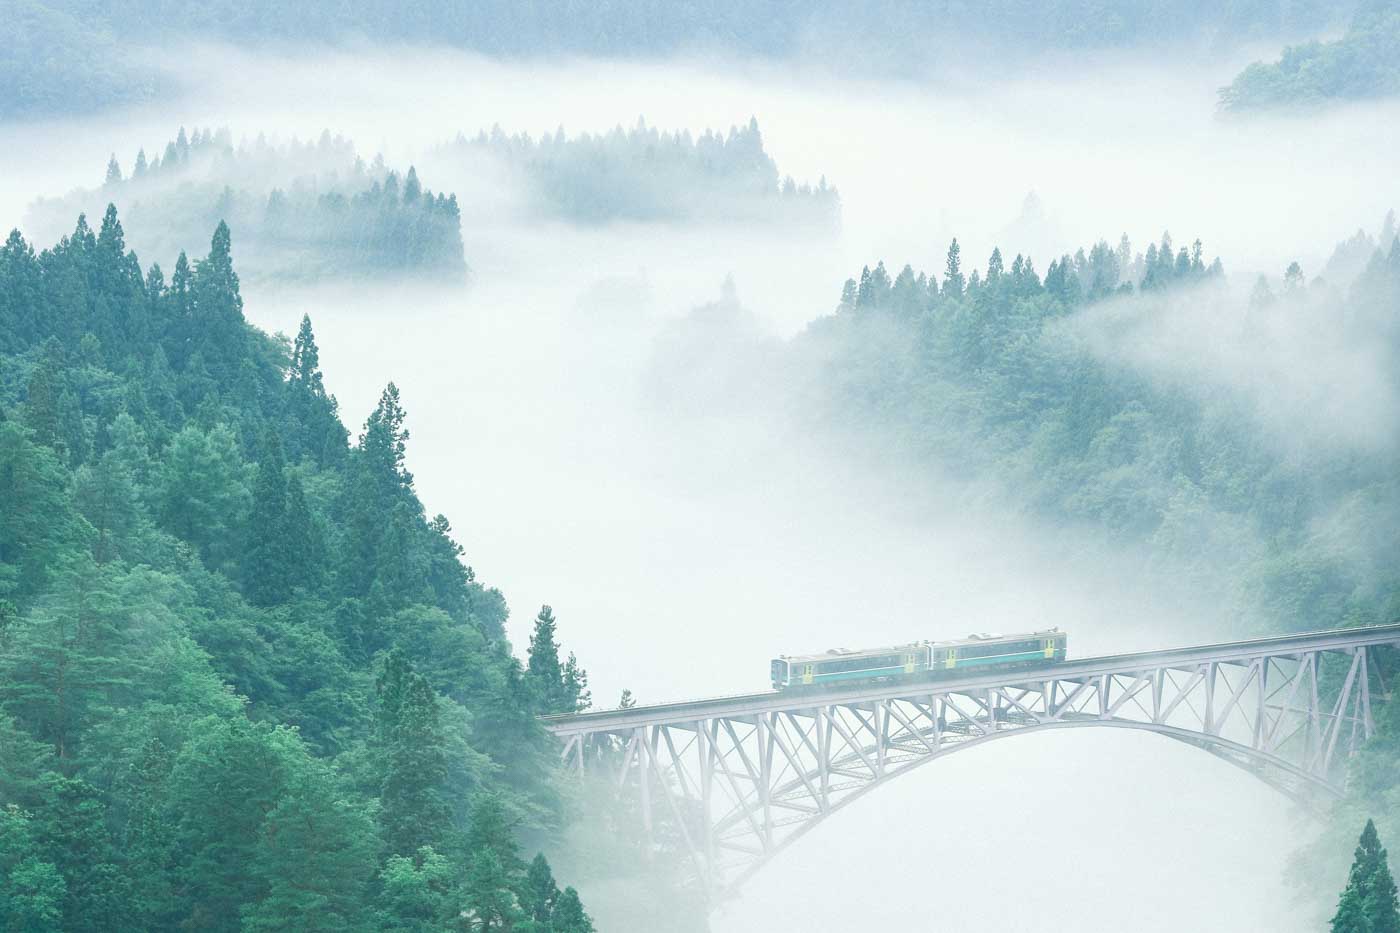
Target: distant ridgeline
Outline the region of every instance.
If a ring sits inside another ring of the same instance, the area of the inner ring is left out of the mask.
[[[698,52],[833,65],[843,72],[921,74],[941,64],[981,58],[1004,68],[1006,61],[1079,50],[1190,45],[1229,49],[1245,42],[1314,34],[1334,24],[1352,4],[1330,0],[1186,0],[1170,4],[1154,0],[1038,0],[940,0],[916,4],[900,0],[877,0],[861,4],[832,0],[794,4],[787,0],[700,0],[682,4],[653,0],[621,0],[604,4],[581,4],[567,0],[482,0],[468,4],[446,0],[422,0],[406,5],[353,1],[331,4],[288,4],[281,0],[216,0],[195,4],[157,4],[128,0],[94,4],[85,0],[10,0],[0,24],[0,116],[83,110],[154,98],[170,81],[131,51],[151,43],[191,39],[256,45],[268,41],[323,44],[362,41],[443,45],[498,56],[591,56],[647,58]],[[994,59],[978,54],[989,47],[998,50]],[[83,81],[72,80],[75,69],[86,75]],[[932,42],[940,54],[927,54]]]
[[[756,119],[725,134],[708,130],[694,138],[689,131],[662,132],[640,120],[633,129],[568,137],[562,128],[535,141],[527,134],[506,135],[499,126],[470,139],[462,135],[439,152],[443,156],[469,161],[492,159],[521,181],[530,199],[529,210],[577,222],[698,220],[799,223],[822,226],[839,225],[841,200],[823,176],[816,186],[796,183],[791,176],[781,177],[773,159],[766,153]]]
[[[1314,41],[1286,48],[1277,62],[1251,64],[1220,92],[1221,107],[1232,112],[1265,109],[1305,109],[1351,100],[1370,99],[1400,95],[1400,4],[1392,0],[1368,0],[1361,4],[1344,36],[1332,42]]]
[[[347,139],[325,133],[315,142],[270,143],[263,137],[234,146],[229,131],[197,130],[188,137],[183,128],[159,156],[148,158],[143,148],[125,171],[114,155],[101,188],[79,191],[59,199],[41,199],[30,208],[29,222],[45,236],[57,236],[78,212],[99,217],[108,202],[116,204],[140,237],[133,244],[139,253],[167,261],[202,242],[221,220],[238,231],[246,279],[307,279],[400,273],[457,279],[467,275],[456,195],[435,194],[422,186],[412,166],[404,177],[386,168],[380,156],[367,166]]]

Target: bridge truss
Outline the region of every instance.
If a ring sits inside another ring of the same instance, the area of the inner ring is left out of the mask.
[[[652,846],[659,827],[689,853],[697,880],[712,894],[734,889],[772,857],[838,810],[906,771],[958,751],[1014,735],[1069,728],[1114,727],[1150,732],[1197,747],[1250,772],[1305,807],[1315,808],[1343,791],[1346,760],[1373,732],[1372,704],[1383,683],[1377,664],[1380,649],[1400,644],[1400,625],[1396,625],[1065,662],[1043,667],[897,682],[835,691],[791,691],[555,717],[545,723],[563,741],[562,758],[576,772],[602,774],[636,803],[646,840]]]

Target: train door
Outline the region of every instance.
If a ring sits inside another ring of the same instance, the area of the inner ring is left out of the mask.
[[[803,666],[802,680],[803,684],[813,684],[813,677],[814,665],[808,664]]]
[[[913,653],[907,653],[904,657],[904,673],[911,674],[915,672],[917,661],[917,655]]]

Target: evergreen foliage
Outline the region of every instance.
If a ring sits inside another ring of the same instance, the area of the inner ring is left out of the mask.
[[[1165,236],[1141,253],[1105,242],[1053,259],[1041,274],[1030,258],[993,253],[984,279],[973,273],[957,293],[966,265],[951,247],[942,265],[943,287],[907,266],[892,279],[881,263],[847,282],[835,315],[815,322],[790,348],[795,359],[812,361],[803,410],[827,429],[877,432],[880,450],[1005,489],[1016,501],[1054,521],[1091,524],[1117,542],[1141,544],[1187,579],[1218,587],[1228,566],[1222,600],[1243,631],[1309,629],[1323,620],[1355,624],[1388,622],[1400,607],[1400,576],[1368,552],[1400,514],[1400,475],[1385,451],[1280,440],[1261,403],[1249,395],[1174,384],[1111,358],[1099,335],[1138,332],[1188,306],[1225,306],[1222,266],[1206,257],[1199,242],[1181,247]],[[1269,351],[1271,323],[1345,321],[1350,343],[1369,333],[1376,347],[1394,347],[1393,310],[1400,287],[1400,245],[1377,251],[1347,292],[1304,282],[1300,268],[1285,272],[1273,304],[1214,326],[1210,331],[1238,341],[1241,353]]]
[[[608,133],[567,136],[563,127],[536,140],[524,133],[507,136],[498,125],[471,138],[460,135],[442,151],[474,171],[485,158],[501,164],[518,177],[533,197],[532,209],[546,216],[558,216],[576,222],[711,220],[716,221],[781,222],[833,226],[839,223],[840,203],[837,191],[822,178],[815,187],[780,175],[775,162],[766,152],[756,118],[743,127],[731,127],[727,134],[708,130],[695,137],[688,131],[662,132],[640,120],[630,131],[618,126]]]
[[[1397,901],[1397,888],[1389,868],[1386,851],[1380,844],[1374,822],[1368,819],[1358,843],[1346,886],[1340,897],[1337,910],[1330,924],[1331,933],[1400,933],[1400,905]]]
[[[1367,0],[1358,4],[1349,28],[1341,38],[1325,42],[1316,40],[1285,48],[1277,61],[1249,64],[1220,94],[1221,107],[1232,112],[1277,108],[1312,108],[1345,101],[1400,95],[1400,11],[1391,0]]]
[[[52,248],[37,252],[15,232],[0,251],[0,930],[451,931],[472,911],[489,929],[525,928],[521,905],[552,913],[544,882],[519,863],[520,836],[555,831],[564,817],[549,740],[535,721],[536,692],[504,636],[505,601],[475,580],[444,516],[427,518],[408,467],[407,414],[397,389],[389,385],[354,445],[323,382],[311,321],[304,319],[293,343],[266,335],[245,322],[231,228],[219,222],[204,258],[178,260],[168,281],[157,267],[143,273],[113,209],[96,232],[84,221]],[[199,144],[184,138],[171,145],[176,155]],[[554,675],[563,692],[570,664]]]
[[[367,166],[347,139],[324,132],[316,141],[274,144],[262,136],[235,144],[229,130],[197,129],[190,135],[182,128],[161,154],[147,160],[144,150],[138,152],[131,175],[124,177],[120,163],[113,155],[103,186],[55,199],[41,199],[30,207],[28,222],[37,230],[58,233],[77,212],[95,211],[110,201],[121,206],[128,220],[142,235],[134,245],[142,255],[169,259],[201,242],[210,226],[223,221],[240,231],[242,267],[258,278],[335,278],[402,273],[452,279],[467,275],[456,196],[424,189],[413,166],[404,176],[387,168],[380,157]]]

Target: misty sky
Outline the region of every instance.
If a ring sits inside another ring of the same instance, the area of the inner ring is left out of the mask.
[[[1084,72],[948,86],[840,82],[744,64],[497,63],[421,50],[289,60],[212,50],[198,55],[200,93],[134,114],[0,132],[0,219],[21,226],[30,199],[98,182],[108,154],[159,149],[181,123],[313,138],[327,127],[398,165],[417,162],[428,184],[471,203],[501,204],[499,223],[464,210],[464,244],[477,281],[471,288],[380,284],[289,288],[263,283],[244,289],[247,317],[264,328],[292,332],[304,312],[315,320],[327,379],[348,424],[359,426],[387,380],[397,382],[409,413],[410,465],[429,510],[447,513],[480,579],[507,595],[518,650],[541,602],[555,606],[562,641],[590,671],[596,704],[610,706],[627,686],[643,701],[763,689],[772,654],[1055,625],[1070,630],[1072,654],[1149,648],[1228,636],[1209,593],[1165,585],[1135,553],[1110,552],[1085,531],[1046,527],[1001,505],[989,491],[909,475],[870,451],[843,451],[819,438],[794,436],[765,405],[685,406],[654,397],[666,334],[691,309],[714,300],[731,273],[759,337],[786,338],[835,305],[843,281],[867,262],[938,270],[949,238],[960,237],[966,262],[980,267],[992,246],[1033,253],[1042,271],[1053,255],[1127,232],[1140,250],[1168,228],[1180,244],[1200,236],[1242,287],[1296,259],[1315,274],[1338,241],[1400,201],[1400,180],[1392,169],[1400,128],[1390,104],[1350,109],[1311,121],[1224,122],[1213,116],[1214,89],[1236,71],[1087,62]],[[930,903],[947,912],[938,930],[1052,930],[1065,901],[1096,904],[1078,931],[1190,929],[1208,908],[1230,929],[1308,930],[1310,919],[1290,911],[1283,869],[1298,823],[1284,799],[1211,757],[1146,736],[1115,732],[1041,736],[996,744],[930,766],[845,811],[782,856],[715,917],[718,933],[797,927],[924,929]],[[598,130],[641,117],[661,128],[726,128],[757,116],[779,169],[807,182],[824,175],[842,191],[844,228],[836,234],[624,224],[587,229],[523,221],[490,177],[458,177],[430,148],[463,130]],[[1271,391],[1277,369],[1241,374],[1227,346],[1180,371],[1178,347],[1218,336],[1199,314],[1182,313],[1159,334],[1121,333],[1102,320],[1079,324],[1106,356],[1215,391]],[[1294,381],[1275,418],[1370,394],[1351,348],[1339,347]],[[1300,350],[1310,336],[1283,334],[1281,354]],[[1365,419],[1344,442],[1365,442]],[[1044,209],[1024,213],[1031,191]]]

